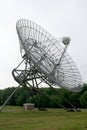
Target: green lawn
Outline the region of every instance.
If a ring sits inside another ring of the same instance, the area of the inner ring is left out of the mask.
[[[49,109],[46,111],[39,111],[38,109],[26,111],[24,111],[22,107],[18,107],[8,106],[8,107],[6,106],[4,110],[0,113],[0,130],[87,130],[87,110],[85,109],[82,110],[82,112],[66,112],[65,110],[61,109]]]

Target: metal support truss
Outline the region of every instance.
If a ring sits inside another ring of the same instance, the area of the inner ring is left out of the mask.
[[[60,95],[73,109],[71,110],[76,111],[77,111],[76,107],[71,104],[60,92],[55,90],[52,86],[50,82],[48,82],[48,81],[45,76],[46,75],[44,75],[40,72],[38,70],[32,63],[30,59],[29,60],[25,54],[23,57],[23,58],[22,62],[12,71],[12,74],[14,78],[19,84],[19,85],[12,93],[1,107],[0,110],[1,112],[2,110],[13,95],[20,86],[26,87],[29,91],[30,95],[35,103],[34,95],[38,96],[37,97],[38,102],[38,106],[39,110],[44,109],[45,109],[45,105],[43,102],[41,105],[40,99],[43,97],[45,97],[52,101],[55,105],[56,104],[62,108],[67,111],[69,111],[68,109],[61,104],[57,102],[56,102],[53,100],[51,98],[40,91],[39,86],[42,82],[44,82],[55,91],[55,93]],[[23,65],[21,64],[24,64],[24,69],[20,69],[23,68]]]

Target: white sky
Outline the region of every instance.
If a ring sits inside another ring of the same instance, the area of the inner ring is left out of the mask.
[[[0,89],[8,87],[17,86],[17,84],[14,80],[12,76],[11,71],[20,63],[21,59],[17,34],[16,31],[16,21],[20,19],[21,18],[29,19],[35,22],[40,25],[53,35],[56,39],[57,38],[65,36],[70,36],[71,38],[71,43],[68,48],[68,51],[70,55],[75,62],[81,73],[83,81],[87,83],[87,57],[86,59],[87,53],[87,4],[87,0],[0,0]]]

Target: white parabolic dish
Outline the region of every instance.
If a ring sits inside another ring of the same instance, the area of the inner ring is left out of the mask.
[[[73,92],[77,92],[81,91],[82,87],[82,79],[80,74],[75,64],[67,52],[65,52],[59,65],[58,62],[60,60],[62,53],[64,49],[64,48],[62,45],[62,40],[59,41],[56,39],[44,29],[40,26],[33,22],[29,20],[23,19],[21,19],[17,21],[16,27],[20,43],[21,52],[24,52],[27,56],[32,62],[35,65],[39,72],[44,74],[48,81],[53,83],[54,85],[59,86],[63,88],[67,89]]]

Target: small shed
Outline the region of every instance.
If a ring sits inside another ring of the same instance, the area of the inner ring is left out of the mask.
[[[23,106],[24,109],[27,110],[33,110],[35,105],[32,103],[24,103]]]

